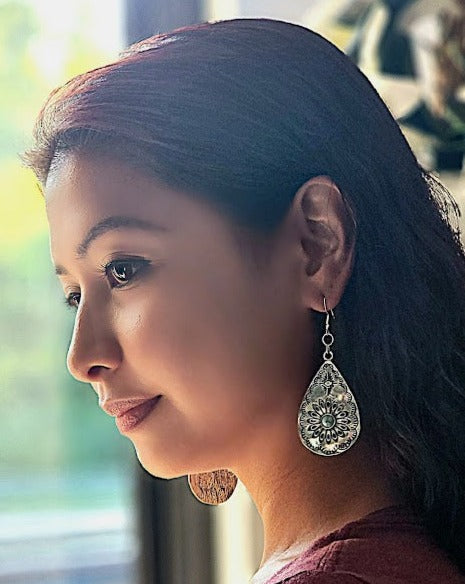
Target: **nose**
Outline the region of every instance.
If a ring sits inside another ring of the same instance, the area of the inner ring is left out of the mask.
[[[121,348],[109,322],[105,315],[105,310],[95,310],[91,311],[90,306],[81,302],[77,312],[72,336],[67,356],[67,367],[72,376],[81,382],[92,383],[101,380],[109,371],[117,368],[121,361]]]

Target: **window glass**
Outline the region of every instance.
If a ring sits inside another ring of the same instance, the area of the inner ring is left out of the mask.
[[[90,385],[75,382],[66,370],[65,356],[72,329],[73,313],[65,308],[62,292],[50,262],[44,205],[32,173],[21,167],[18,154],[28,147],[34,118],[49,91],[75,74],[97,66],[117,56],[122,46],[122,8],[119,0],[105,1],[10,0],[0,2],[0,218],[0,427],[1,441],[0,464],[0,582],[61,584],[69,582],[132,584],[136,581],[136,562],[140,548],[135,533],[134,487],[135,457],[131,443],[114,429],[114,421],[97,407],[97,397]]]

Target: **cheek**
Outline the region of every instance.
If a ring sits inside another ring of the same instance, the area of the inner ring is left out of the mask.
[[[294,366],[296,329],[295,315],[287,304],[280,304],[261,287],[253,286],[246,281],[238,285],[238,279],[228,285],[194,286],[183,293],[172,291],[169,302],[161,302],[148,321],[150,323],[140,335],[146,345],[153,347],[153,357],[162,369],[166,365],[171,373],[171,381],[180,383],[184,389],[194,391],[199,401],[198,406],[207,406],[213,400],[220,408],[223,401],[225,410],[233,405],[238,410],[249,411],[255,400],[255,406],[262,408],[273,405],[270,400],[273,393],[281,393],[283,383],[289,376]]]
[[[174,284],[175,278],[159,279],[150,293],[144,285],[118,313],[118,325],[126,366],[143,391],[165,395],[162,409],[150,432],[137,438],[136,442],[140,457],[147,457],[158,474],[169,459],[173,466],[169,472],[180,473],[194,460],[199,464],[214,464],[231,458],[259,427],[266,429],[270,420],[288,411],[292,417],[295,406],[290,386],[300,387],[302,380],[296,380],[296,375],[303,377],[297,360],[304,344],[297,328],[297,315],[289,303],[276,298],[276,293],[270,294],[268,286],[259,286],[243,277],[219,277],[218,272],[203,279],[191,274],[188,287]]]
[[[250,411],[251,401],[258,400],[262,406],[264,391],[272,389],[272,379],[276,379],[276,369],[280,367],[281,332],[276,310],[263,297],[263,292],[243,278],[209,274],[204,279],[193,273],[187,279],[189,286],[174,283],[183,281],[173,277],[160,278],[150,286],[153,292],[148,292],[147,286],[141,286],[140,291],[132,291],[120,308],[117,319],[125,359],[142,383],[152,391],[160,391],[183,407],[187,396],[197,400],[191,406],[191,415],[206,415],[213,402],[220,416],[237,410]]]

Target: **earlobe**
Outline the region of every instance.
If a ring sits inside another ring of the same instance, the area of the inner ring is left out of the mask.
[[[309,180],[300,187],[295,196],[292,207],[298,231],[302,255],[302,297],[307,307],[319,311],[323,311],[322,300],[323,296],[327,298],[328,306],[332,308],[338,304],[351,273],[353,260],[355,239],[355,223],[352,211],[348,206],[336,184],[328,176],[319,176]]]

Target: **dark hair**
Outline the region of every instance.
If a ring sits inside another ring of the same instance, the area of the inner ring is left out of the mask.
[[[343,53],[318,35],[302,27],[268,19],[237,19],[188,27],[147,39],[131,47],[118,61],[76,77],[51,95],[41,112],[35,130],[35,144],[24,158],[43,184],[55,159],[69,151],[98,152],[118,157],[151,173],[162,182],[208,200],[231,219],[231,224],[245,226],[254,232],[270,235],[281,223],[298,188],[312,176],[329,175],[339,187],[356,217],[357,238],[354,270],[335,316],[337,363],[355,394],[360,408],[363,430],[397,493],[421,516],[435,540],[465,572],[465,450],[462,443],[465,415],[465,343],[465,260],[457,229],[450,222],[459,211],[444,189],[420,168],[396,122],[367,79]]]

